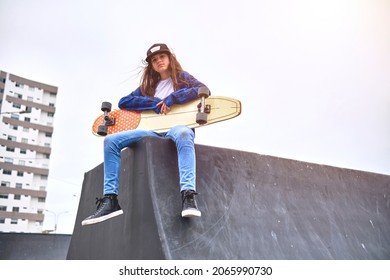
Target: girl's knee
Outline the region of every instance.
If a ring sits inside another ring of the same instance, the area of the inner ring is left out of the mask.
[[[177,130],[177,132],[180,137],[188,137],[192,138],[194,137],[194,133],[193,129],[189,128],[188,127],[183,125],[180,125],[175,127]]]
[[[186,127],[188,126],[181,125],[179,125],[174,127],[168,132],[169,138],[173,138],[173,140],[193,140],[194,138],[194,133],[193,129]]]
[[[115,134],[109,134],[111,135],[107,135],[104,139],[104,148],[105,150],[110,149],[118,149],[118,136],[117,138]]]
[[[107,146],[111,144],[113,140],[113,135],[111,134],[106,136],[105,135],[104,142],[104,146]]]

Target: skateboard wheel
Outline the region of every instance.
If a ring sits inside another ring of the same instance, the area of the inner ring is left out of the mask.
[[[107,126],[103,125],[99,125],[101,126],[98,126],[97,134],[101,136],[106,136],[108,132],[107,130]]]
[[[112,107],[112,104],[109,102],[102,102],[101,109],[103,111],[105,111],[110,112]]]
[[[207,123],[207,113],[202,112],[198,112],[196,116],[196,122],[201,125],[203,125]]]
[[[208,88],[205,86],[203,86],[199,88],[198,91],[198,97],[200,98],[204,97],[205,98],[209,97],[210,93]]]

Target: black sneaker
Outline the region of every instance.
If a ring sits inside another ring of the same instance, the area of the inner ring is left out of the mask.
[[[182,191],[182,217],[200,217],[202,213],[198,210],[197,205],[195,198],[195,195],[199,194],[192,190],[188,190],[186,191]]]
[[[105,195],[104,197],[100,199],[96,198],[97,209],[95,213],[82,221],[82,226],[87,225],[89,225],[105,221],[106,220],[117,216],[123,214],[123,211],[119,205],[116,195]]]

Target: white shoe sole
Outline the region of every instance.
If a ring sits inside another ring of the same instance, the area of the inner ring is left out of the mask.
[[[86,225],[90,225],[102,222],[106,220],[120,215],[123,214],[123,210],[120,210],[113,212],[109,214],[96,218],[93,219],[83,220],[81,224],[82,224],[82,226]]]
[[[188,210],[183,210],[181,214],[183,218],[184,217],[189,217],[187,218],[194,217],[199,217],[201,216],[201,212],[199,210],[195,209],[186,209]]]

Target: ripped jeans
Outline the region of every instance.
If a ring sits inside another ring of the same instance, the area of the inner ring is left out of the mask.
[[[178,163],[180,182],[180,191],[189,190],[196,190],[195,184],[196,178],[196,165],[194,139],[195,135],[193,130],[185,126],[180,125],[174,127],[167,132],[163,133],[159,133],[151,131],[137,130],[131,130],[109,135],[105,137],[104,142],[104,187],[103,194],[114,194],[118,195],[119,187],[120,164],[121,160],[120,156],[121,150],[138,141],[143,137],[148,136],[164,137],[172,140],[176,143],[178,158]]]

